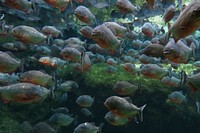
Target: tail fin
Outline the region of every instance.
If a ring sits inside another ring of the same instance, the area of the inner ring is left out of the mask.
[[[140,119],[142,123],[143,121],[143,111],[146,106],[146,104],[141,107],[140,108]]]
[[[199,101],[196,101],[197,112],[199,115],[200,111],[200,105]]]
[[[169,40],[171,33],[170,28],[165,38],[165,42],[166,44],[170,41]]]
[[[185,71],[182,70],[181,73],[181,77],[180,86],[183,86],[186,82],[187,76],[185,72]]]
[[[104,125],[104,123],[101,123],[99,126],[99,132],[97,133],[102,133],[102,128]]]
[[[83,51],[81,51],[81,62],[80,60],[81,68],[82,73],[83,72],[85,61],[85,52]]]

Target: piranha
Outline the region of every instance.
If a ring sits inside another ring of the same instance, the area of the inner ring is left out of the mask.
[[[157,64],[161,63],[161,59],[160,58],[150,57],[144,54],[143,54],[139,56],[139,59],[141,63],[146,64]]]
[[[186,95],[184,96],[182,91],[175,91],[171,93],[168,97],[167,102],[172,102],[178,104],[182,104],[180,103],[186,102],[187,98],[186,99]]]
[[[8,54],[4,52],[0,51],[0,72],[7,73],[11,73],[16,71],[20,66],[20,62],[15,59]]]
[[[69,61],[79,62],[81,59],[81,52],[75,48],[68,47],[64,47],[66,48],[62,49],[61,53],[60,51],[60,56],[65,60],[71,60]]]
[[[118,62],[112,58],[108,58],[106,62],[110,65],[115,66],[116,66]]]
[[[138,12],[138,8],[132,4],[129,0],[117,0],[116,3],[117,8],[123,13],[127,14],[128,13]]]
[[[192,2],[187,6],[185,8],[180,14],[176,21],[175,22],[171,27],[169,30],[168,37],[171,34],[175,41],[176,42],[182,38],[183,38],[189,35],[199,28],[200,26],[200,1],[196,1],[196,0]]]
[[[72,37],[70,38],[69,38],[65,40],[64,39],[64,44],[67,45],[74,44],[83,45],[87,42],[83,41],[82,42],[79,38],[75,37]]]
[[[100,25],[96,27],[93,30],[92,34],[92,38],[98,45],[99,43],[99,46],[108,50],[113,56],[114,52],[115,54],[117,50],[120,50],[122,44],[121,43],[115,36],[110,29],[109,30],[106,26]]]
[[[156,1],[158,0],[146,0],[147,3],[151,9],[154,9],[156,6]]]
[[[173,20],[173,18],[175,15],[176,11],[176,7],[174,5],[170,5],[165,11],[163,18],[165,22],[166,23],[168,23],[172,18]]]
[[[11,102],[18,103],[30,103],[41,102],[46,99],[49,94],[50,94],[50,90],[47,89],[38,85],[36,85],[29,83],[17,83],[12,85],[1,87],[0,88],[0,96],[4,102],[5,103]]]
[[[106,121],[112,125],[117,126],[122,126],[126,125],[129,121],[129,119],[128,118],[124,118],[114,114],[110,111],[107,113],[106,114],[104,118]]]
[[[83,108],[80,110],[81,114],[82,114],[87,117],[92,118],[94,118],[94,114],[87,108]]]
[[[85,26],[80,29],[80,33],[85,37],[91,39],[92,39],[92,31],[93,29],[89,26]]]
[[[31,132],[32,133],[57,133],[56,130],[51,127],[51,126],[44,122],[40,122],[36,124],[33,128]]]
[[[189,86],[190,89],[191,87],[192,91],[196,92],[200,90],[200,72],[199,72],[195,74],[193,74],[189,76],[183,71],[181,73],[181,85],[184,85],[185,84]]]
[[[156,64],[146,64],[142,66],[141,67],[141,71],[140,69],[141,74],[149,78],[157,79],[161,79],[160,80],[164,77],[166,76],[170,76],[171,78],[171,74],[170,71],[166,70],[160,66]]]
[[[26,82],[34,84],[43,86],[45,87],[53,85],[53,80],[52,76],[49,75],[37,70],[29,70],[31,71],[27,71],[25,72],[21,75],[19,80],[22,82]]]
[[[44,0],[45,2],[51,5],[56,8],[60,9],[62,12],[66,9],[70,2],[70,0]]]
[[[68,62],[56,57],[51,57],[53,58],[49,57],[45,56],[47,57],[41,57],[39,60],[39,62],[45,65],[51,66],[55,68],[60,68],[65,66]]]
[[[143,34],[148,37],[153,37],[156,33],[156,29],[151,23],[147,22],[145,23],[144,24],[141,29]]]
[[[35,6],[35,5],[33,0],[30,1],[33,1],[33,2],[29,2],[30,0],[29,1],[27,0],[0,0],[0,2],[1,2],[6,5],[10,7],[24,12],[27,13],[33,12],[35,9],[36,11]]]
[[[58,126],[68,126],[74,121],[75,123],[76,119],[77,118],[74,118],[66,114],[62,113],[57,113],[53,115],[49,118],[49,121],[50,123],[55,125]]]
[[[7,73],[0,73],[0,85],[5,85],[3,86],[8,85],[10,85],[18,82],[19,80],[19,79],[18,75],[14,74],[10,75]]]
[[[64,82],[58,87],[58,90],[66,92],[73,91],[74,91],[80,87],[78,85],[75,81],[69,80]]]
[[[103,123],[98,126],[100,127],[95,126],[95,124],[94,123],[84,122],[86,123],[82,123],[77,126],[74,130],[73,133],[101,133],[102,128],[104,124]]]
[[[130,73],[135,74],[137,73],[138,75],[138,70],[135,66],[134,64],[128,62],[124,64],[122,64],[122,65],[125,70]]]
[[[76,103],[82,107],[91,107],[93,104],[94,100],[95,99],[88,95],[83,95],[79,96],[76,100]]]
[[[95,17],[87,7],[83,6],[79,6],[75,9],[74,13],[77,18],[81,21],[88,24],[92,25],[96,24],[96,18]]]
[[[117,96],[112,96],[108,98],[107,98],[105,102],[104,103],[104,104],[108,109],[109,110],[114,114],[115,114],[121,117],[131,119],[135,117],[139,114],[140,114],[140,118],[142,122],[143,120],[143,111],[146,106],[146,104],[141,107],[138,107],[133,104],[129,102],[124,98]]]
[[[27,43],[38,44],[46,40],[47,38],[47,36],[41,33],[34,28],[29,26],[21,25],[19,26],[14,27],[11,31],[11,34],[15,37],[20,41],[24,43]]]
[[[159,58],[164,58],[164,56],[163,52],[164,46],[160,44],[149,44],[151,45],[147,45],[140,53],[140,54],[144,54],[148,56],[155,57],[159,57],[157,58],[161,57]]]
[[[193,50],[186,45],[184,43],[182,40],[179,40],[176,44],[174,40],[175,39],[170,39],[170,40],[164,48],[163,51],[165,57],[171,61],[175,63],[185,63],[185,64],[189,62],[190,60],[194,56],[193,54]]]
[[[120,81],[116,83],[112,89],[118,94],[122,96],[130,95],[134,95],[135,93],[139,88],[139,86],[136,86],[126,81]]]
[[[42,32],[47,35],[51,35],[51,36],[56,38],[60,35],[62,38],[63,36],[63,35],[61,31],[57,29],[53,26],[45,26],[42,28]]]
[[[127,28],[118,24],[119,23],[113,22],[104,22],[102,25],[106,26],[108,28],[112,31],[114,35],[119,37],[122,38],[125,34],[127,32]]]
[[[177,78],[172,76],[173,77],[165,76],[167,77],[162,77],[164,78],[160,81],[163,83],[169,86],[176,87],[180,87],[181,83],[181,80]]]

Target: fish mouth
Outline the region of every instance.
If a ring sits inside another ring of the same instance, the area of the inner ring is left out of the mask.
[[[171,50],[165,50],[162,52],[166,55],[171,54]]]

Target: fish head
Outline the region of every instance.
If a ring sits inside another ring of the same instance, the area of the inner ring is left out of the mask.
[[[21,37],[23,33],[22,34],[23,30],[22,27],[16,27],[11,30],[11,34],[16,37]]]
[[[115,96],[110,96],[112,97],[107,98],[105,102],[104,103],[105,106],[110,110],[116,110],[117,103],[116,102]]]
[[[164,48],[163,51],[165,57],[169,59],[173,59],[178,57],[179,55],[179,51],[177,46],[174,40],[172,39],[171,39]]]
[[[84,7],[80,6],[76,8],[74,12],[75,16],[79,18],[84,18],[85,16],[85,12],[84,14],[83,8]]]
[[[195,31],[195,30],[199,28],[200,24],[200,1],[195,1],[193,2],[187,6],[179,16],[175,22],[170,29],[171,34],[175,41],[176,42],[180,39],[185,37],[189,35]]]
[[[102,34],[102,30],[101,27],[95,27],[97,28],[93,29],[92,33],[92,37],[93,39],[100,38]]]

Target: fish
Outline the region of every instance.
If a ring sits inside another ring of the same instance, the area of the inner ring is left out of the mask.
[[[164,78],[160,81],[163,83],[169,86],[174,87],[180,87],[181,85],[181,80],[177,78],[172,76],[173,77],[166,76],[168,77],[162,77]]]
[[[57,133],[55,129],[54,129],[49,125],[45,122],[41,122],[37,123],[34,127],[33,126],[32,133]]]
[[[69,126],[72,122],[76,120],[76,119],[66,114],[62,113],[58,113],[54,114],[50,117],[48,121],[50,122],[48,123],[50,123],[57,126]]]
[[[94,6],[96,8],[100,9],[105,8],[110,6],[109,3],[104,0],[89,0],[90,4],[92,4],[92,6]]]
[[[87,23],[85,24],[93,25],[97,23],[96,20],[95,16],[91,13],[90,9],[84,6],[78,6],[74,11],[75,16],[82,22]]]
[[[93,98],[89,95],[83,95],[79,96],[76,100],[76,102],[79,106],[84,107],[91,107],[93,105],[94,99],[95,98]]]
[[[108,74],[112,74],[118,71],[118,68],[114,66],[109,66],[105,68],[105,72],[110,73]]]
[[[81,63],[81,69],[80,67],[81,72],[85,72],[89,70],[91,66],[92,63],[88,54],[83,51],[81,53],[81,60],[80,65]]]
[[[200,61],[195,61],[193,64],[195,67],[200,68]]]
[[[139,89],[139,86],[134,85],[126,81],[119,81],[113,86],[112,90],[116,93],[121,96],[125,96],[129,95],[133,96],[138,89]]]
[[[200,79],[200,73],[199,72],[195,74],[193,74],[189,76],[183,71],[181,71],[181,84],[182,86],[186,84],[188,86],[189,86],[190,89],[194,92],[196,92],[200,90],[200,81],[199,83]]]
[[[90,118],[94,118],[94,114],[87,108],[82,108],[80,111],[83,115]]]
[[[30,83],[15,83],[17,84],[7,85],[9,86],[0,87],[0,95],[3,100],[4,103],[8,103],[10,102],[26,104],[41,102],[45,100],[48,96],[50,94],[50,90],[47,89],[39,85],[35,85]]]
[[[42,57],[39,59],[39,62],[45,65],[50,66],[56,68],[61,68],[68,64],[68,62],[59,58],[55,57],[51,57],[53,58],[46,56]]]
[[[170,71],[166,70],[160,66],[156,64],[145,64],[141,66],[140,73],[146,77],[154,79],[158,79],[162,80],[162,78],[166,76],[170,76],[171,77]]]
[[[164,56],[172,62],[177,63],[182,63],[187,64],[191,59],[192,61],[193,55],[193,50],[183,43],[183,41],[179,40],[176,44],[174,40],[175,39],[170,39],[170,40],[164,48],[163,50]]]
[[[54,109],[55,108],[51,108],[51,111],[54,113],[61,113],[68,114],[69,113],[69,109],[65,107],[61,107]]]
[[[151,9],[153,9],[157,6],[156,5],[157,0],[146,0],[147,3]]]
[[[155,57],[159,58],[159,57],[163,59],[164,59],[164,53],[163,52],[164,46],[160,44],[149,44],[151,45],[147,45],[144,49],[139,52],[140,54],[144,54],[151,57]]]
[[[80,33],[85,37],[91,39],[92,39],[92,29],[93,31],[92,27],[88,26],[85,26],[80,29]]]
[[[19,79],[20,82],[24,82],[31,83],[36,85],[40,85],[46,87],[51,86],[55,83],[53,83],[53,79],[52,76],[51,76],[40,71],[34,70],[29,70],[31,71],[27,71],[22,74]]]
[[[105,100],[104,104],[108,110],[112,112],[112,113],[117,115],[121,117],[130,119],[130,120],[135,117],[139,114],[140,114],[140,118],[142,122],[143,120],[143,111],[146,106],[146,104],[141,107],[138,108],[137,106],[129,102],[124,98],[117,96],[111,96]]]
[[[94,123],[84,122],[86,123],[82,123],[77,126],[74,130],[73,133],[101,133],[102,128],[104,124],[103,123],[98,126],[100,127],[95,126],[95,124]]]
[[[11,0],[0,0],[3,4],[9,7],[22,11],[26,13],[30,13],[34,11],[35,9],[36,11],[34,3],[32,2],[27,1],[29,0],[13,0],[15,1]]]
[[[135,66],[135,65],[129,62],[125,62],[127,63],[122,64],[123,68],[128,72],[134,75],[135,74],[137,73],[137,75],[139,71],[138,70]]]
[[[0,73],[0,85],[4,85],[3,86],[14,84],[19,82],[19,78],[18,75],[14,74],[14,73],[11,75],[10,75],[7,73]]]
[[[81,52],[75,48],[67,47],[66,47],[63,49],[62,50],[60,53],[60,55],[62,59],[71,61],[76,62],[80,62],[81,60]]]
[[[32,27],[24,25],[20,25],[15,27],[11,30],[11,34],[15,37],[20,41],[24,43],[27,43],[38,44],[46,40],[47,38],[47,36],[42,33],[39,32],[39,31]]]
[[[112,113],[110,110],[107,114],[106,112],[106,115],[104,117],[105,120],[112,125],[117,126],[123,126],[128,124],[129,120],[128,118],[121,117]]]
[[[117,8],[123,13],[127,14],[128,13],[138,12],[138,8],[132,4],[129,0],[117,0],[116,3]]]
[[[69,80],[67,81],[66,81],[62,83],[60,84],[62,85],[59,85],[57,90],[61,91],[66,92],[76,91],[79,87],[79,86],[75,81]]]
[[[143,44],[143,42],[141,42],[141,41],[137,39],[138,40],[133,40],[132,43],[132,47],[136,50],[141,49],[141,48]]]
[[[139,56],[139,59],[141,63],[146,64],[157,64],[161,63],[161,59],[160,58],[150,57],[144,54],[143,54]]]
[[[156,29],[155,28],[151,23],[148,22],[144,23],[144,24],[141,29],[143,34],[148,37],[154,37],[156,33]]]
[[[172,103],[180,104],[187,101],[186,95],[185,94],[184,96],[182,91],[176,91],[172,92],[171,94],[169,94],[168,98],[169,102],[174,102]]]
[[[49,35],[56,38],[60,35],[62,37],[63,37],[63,33],[59,30],[55,28],[57,27],[51,26],[45,26],[42,28],[42,32],[47,35]]]
[[[70,2],[70,0],[44,0],[44,1],[54,7],[60,9],[63,13],[69,4]]]
[[[23,132],[28,133],[29,132],[30,133],[31,132],[33,128],[28,121],[25,121],[20,124],[20,128]]]
[[[65,40],[64,41],[64,45],[76,44],[80,45],[84,45],[86,42],[85,41],[81,41],[79,38],[75,37],[71,37]]]
[[[105,55],[106,55],[106,53],[107,51],[99,46],[98,44],[89,44],[88,49],[89,50],[94,53]]]
[[[20,66],[21,65],[20,61],[18,61],[12,57],[8,54],[4,52],[0,51],[0,72],[5,73],[12,73],[16,71]]]
[[[112,55],[113,55],[118,51],[116,50],[120,50],[122,44],[121,43],[115,36],[110,29],[109,30],[106,26],[100,25],[96,27],[95,27],[92,32],[92,38],[99,46],[108,50],[111,54]]]
[[[163,18],[165,22],[166,23],[167,23],[171,20],[172,20],[175,15],[176,11],[176,9],[174,5],[170,5],[165,11]]]
[[[124,36],[127,31],[127,28],[118,24],[119,23],[113,22],[105,22],[101,25],[105,26],[111,30],[115,36],[117,36],[121,38]]]
[[[115,66],[116,66],[118,62],[112,58],[108,58],[106,62],[110,65]]]
[[[181,12],[179,16],[174,23],[170,28],[168,34],[169,38],[170,36],[171,35],[173,39],[174,37],[175,42],[177,42],[181,39],[191,34],[200,27],[200,1],[193,1]]]

